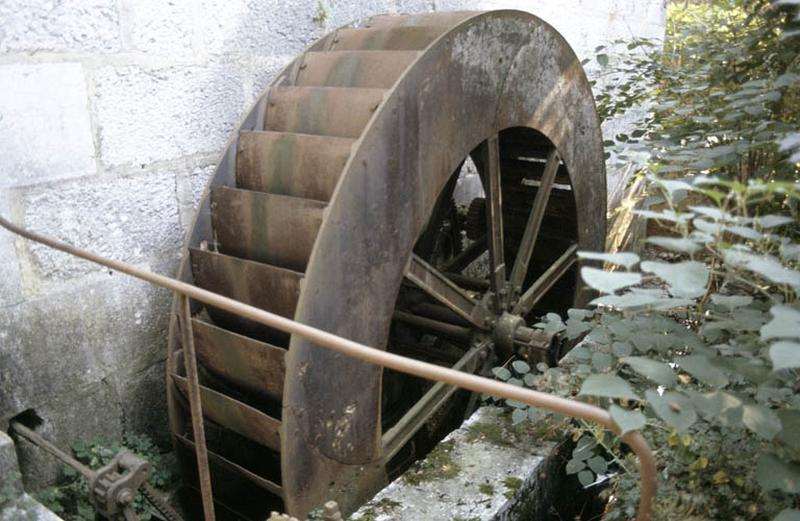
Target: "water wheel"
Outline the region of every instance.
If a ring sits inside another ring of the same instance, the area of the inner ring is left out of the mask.
[[[562,312],[588,296],[578,283],[575,251],[602,249],[605,231],[605,179],[601,136],[591,90],[578,60],[562,37],[546,23],[521,11],[380,16],[339,29],[317,41],[291,64],[264,93],[233,136],[206,193],[189,236],[180,277],[202,287],[357,341],[467,371],[479,371],[535,343],[529,325],[545,312]],[[221,516],[259,520],[272,508],[300,515],[334,498],[347,512],[355,508],[442,436],[449,416],[463,414],[470,400],[451,389],[391,373],[217,310],[194,304],[192,324],[201,374],[202,396],[215,497]],[[195,470],[178,322],[173,311],[168,362],[168,386],[171,429],[189,484]],[[482,186],[463,207],[455,202],[469,169],[477,170]]]

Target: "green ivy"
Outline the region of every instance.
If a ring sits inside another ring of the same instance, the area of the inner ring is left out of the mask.
[[[177,474],[172,470],[171,462],[164,458],[162,452],[146,434],[126,433],[121,442],[104,443],[98,440],[79,440],[73,444],[72,451],[75,458],[92,469],[97,469],[108,464],[119,451],[127,449],[151,463],[151,472],[148,478],[148,483],[157,489],[163,491],[171,490],[176,486]],[[90,499],[89,483],[72,468],[65,466],[62,470],[61,484],[35,492],[34,497],[41,503],[67,521],[95,521],[96,514]],[[152,518],[155,511],[142,495],[137,495],[134,505],[137,515],[144,521]]]

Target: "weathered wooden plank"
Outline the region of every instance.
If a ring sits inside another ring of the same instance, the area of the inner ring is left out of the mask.
[[[222,379],[259,395],[276,400],[281,400],[285,375],[285,360],[286,350],[218,327],[207,322],[194,318],[192,322],[197,356],[203,367]]]
[[[296,86],[316,86],[389,89],[418,55],[417,51],[328,51],[326,52],[309,52],[304,55],[302,65],[296,81]]]
[[[275,87],[270,89],[265,118],[266,130],[355,138],[360,136],[367,123],[382,101],[385,89],[377,89],[333,87]]]
[[[241,133],[239,138],[236,173],[237,187],[248,190],[325,201],[329,200],[349,156],[354,139],[346,138],[275,132],[253,131]]]
[[[282,495],[282,488],[274,482],[256,474],[212,451],[208,451],[209,458],[209,462],[213,476],[219,472],[237,475],[251,482],[260,488],[278,496]],[[188,449],[193,452],[195,449],[195,443],[182,435],[176,435],[176,439]]]
[[[393,28],[377,28],[373,29],[363,28],[353,28],[341,29],[335,34],[330,50],[422,50],[443,33],[444,28],[440,26],[402,26]]]
[[[226,254],[297,271],[304,271],[320,226],[325,203],[312,200],[223,187],[213,187],[211,194],[211,213],[219,251]]]
[[[204,418],[233,431],[250,440],[276,451],[280,451],[280,421],[265,414],[257,409],[207,387],[201,386],[201,399]],[[185,396],[188,392],[186,378],[173,373],[172,378],[179,391]]]

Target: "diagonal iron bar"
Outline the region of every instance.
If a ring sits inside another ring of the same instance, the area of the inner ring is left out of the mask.
[[[295,321],[175,279],[147,271],[121,261],[112,260],[18,226],[0,216],[0,225],[18,235],[53,248],[177,292],[208,305],[214,306],[267,326],[298,335],[319,345],[361,360],[415,376],[460,387],[475,392],[518,401],[536,407],[599,424],[619,435],[621,429],[604,409],[574,400],[520,387],[386,352]],[[652,520],[653,504],[657,489],[657,470],[655,456],[644,436],[639,431],[630,431],[620,437],[632,449],[639,459],[641,487],[640,498],[636,521],[648,521]]]

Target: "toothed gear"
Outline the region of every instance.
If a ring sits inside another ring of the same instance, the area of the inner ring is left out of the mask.
[[[471,240],[477,240],[486,234],[486,202],[485,198],[480,197],[472,200],[468,208],[465,220],[465,228],[467,237]]]

